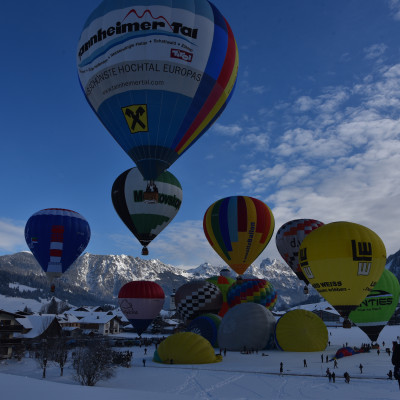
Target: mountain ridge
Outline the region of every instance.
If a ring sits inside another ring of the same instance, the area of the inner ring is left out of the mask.
[[[119,290],[125,283],[135,280],[149,280],[159,283],[166,295],[165,309],[170,308],[169,299],[174,290],[193,279],[205,279],[219,274],[227,266],[214,266],[208,263],[201,264],[197,267],[186,270],[164,263],[156,258],[148,260],[126,255],[96,255],[89,253],[85,253],[55,282],[57,297],[72,304],[84,305],[116,304]],[[49,285],[44,273],[32,254],[28,252],[20,252],[15,254],[0,256],[0,294],[16,297],[20,296],[18,289],[10,287],[10,283],[18,283],[38,289],[23,293],[25,297],[35,299],[53,295],[49,292]],[[310,295],[304,295],[303,291],[304,285],[287,265],[279,260],[266,258],[261,262],[259,266],[251,265],[243,276],[245,278],[260,278],[267,279],[274,287],[278,294],[278,300],[275,308],[280,311],[305,302],[320,295],[310,286]],[[400,251],[388,257],[386,267],[390,270],[399,278],[400,272]],[[231,276],[236,277],[235,273],[231,270]]]

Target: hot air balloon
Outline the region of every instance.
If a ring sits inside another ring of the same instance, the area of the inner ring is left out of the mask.
[[[243,303],[231,308],[225,315],[221,322],[218,332],[218,342],[220,347],[232,351],[253,350],[260,350],[265,348],[273,335],[275,324],[275,318],[271,312],[263,306],[255,303]]]
[[[235,281],[235,279],[226,274],[226,271],[230,272],[229,271],[228,269],[222,269],[220,275],[207,278],[207,282],[208,281],[216,285],[220,290],[222,294],[223,298],[223,300],[221,308],[218,313],[219,316],[223,317],[228,310],[229,306],[227,302],[227,294],[230,287]]]
[[[386,252],[384,244],[378,235],[368,228],[361,225],[349,222],[334,222],[322,226],[307,235],[300,246],[300,265],[303,273],[313,286],[339,313],[345,320],[344,327],[348,326],[347,318],[350,312],[356,309],[377,283],[384,269],[386,261]]]
[[[124,285],[120,290],[118,296],[118,300],[119,306],[126,317],[131,323],[136,330],[139,336],[144,332],[154,319],[154,318],[158,316],[163,306],[165,297],[164,291],[159,284],[151,281],[132,281]]]
[[[227,301],[230,308],[231,308],[239,304],[251,302],[260,304],[271,310],[275,306],[277,299],[277,294],[272,284],[265,279],[243,279],[238,282],[230,286],[227,295]]]
[[[209,341],[214,348],[218,347],[218,330],[222,319],[219,315],[213,314],[203,314],[190,322],[186,329],[187,332],[192,332],[198,334],[202,336]]]
[[[261,253],[270,241],[274,228],[274,218],[272,212],[266,204],[259,200],[251,197],[243,196],[231,196],[217,201],[208,208],[204,216],[203,225],[205,235],[210,244],[223,260],[238,274],[243,274],[250,265]]]
[[[112,189],[112,199],[115,210],[121,219],[143,246],[142,255],[147,255],[148,251],[147,246],[171,221],[177,213],[182,202],[182,189],[180,184],[174,175],[167,171],[163,173],[154,181],[151,184],[145,181],[137,168],[133,168],[126,171],[119,176],[114,183]]]
[[[28,220],[25,227],[25,239],[28,246],[36,259],[42,268],[51,284],[51,291],[54,291],[54,279],[60,277],[81,254],[89,243],[90,237],[90,228],[88,223],[84,217],[77,212],[65,209],[55,208],[47,208],[39,211],[33,214]]]
[[[153,356],[153,361],[161,363],[172,364],[200,364],[213,363],[222,361],[222,355],[216,355],[212,346],[209,341],[200,335],[192,332],[180,332],[172,335],[163,340],[159,345]]]
[[[277,321],[275,328],[275,342],[279,350],[297,352],[308,352],[321,351],[325,349],[328,343],[328,331],[326,326],[322,319],[312,312],[306,310],[296,309],[286,313]]]
[[[385,269],[376,285],[373,289],[362,302],[358,308],[350,313],[349,319],[357,325],[361,330],[367,334],[371,341],[377,341],[379,334],[393,315],[399,302],[400,288],[399,282],[396,276],[388,270]]]
[[[308,286],[309,282],[301,270],[299,262],[299,249],[302,242],[306,235],[324,224],[322,222],[312,219],[297,219],[285,223],[285,224],[280,227],[276,235],[276,245],[279,252],[282,257],[299,279],[305,282],[304,293],[308,295]]]
[[[201,315],[201,314],[212,313],[216,314],[221,308],[223,300],[222,294],[216,285],[205,280],[193,280],[179,287],[175,295],[175,303],[177,312],[185,322],[188,322]]]
[[[232,95],[236,80],[238,67],[238,52],[235,39],[228,23],[215,6],[206,0],[159,0],[155,1],[127,0],[104,0],[91,14],[84,25],[77,49],[77,64],[80,83],[85,96],[92,109],[117,142],[135,163],[146,180],[154,180],[194,144],[222,113]]]

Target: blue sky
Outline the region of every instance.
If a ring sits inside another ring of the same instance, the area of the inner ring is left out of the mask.
[[[276,226],[272,240],[260,257],[280,258],[275,245],[275,233],[283,223],[296,218],[315,218],[325,223],[342,220],[359,223],[372,229],[383,239],[389,255],[400,249],[400,0],[306,0],[258,1],[214,0],[215,4],[230,23],[238,44],[240,61],[235,93],[222,115],[209,131],[169,169],[183,186],[183,204],[174,221],[149,245],[150,257],[178,266],[196,266],[204,262],[224,264],[206,241],[202,228],[203,215],[209,205],[220,198],[232,195],[247,195],[256,197],[268,204],[274,213]],[[28,250],[23,233],[26,221],[35,211],[50,207],[68,208],[80,212],[89,222],[93,234],[86,251],[95,254],[126,254],[140,257],[141,246],[115,214],[110,195],[111,187],[118,174],[135,165],[99,122],[87,103],[79,86],[75,60],[77,43],[85,20],[100,1],[21,0],[2,4],[0,31],[2,45],[0,114],[2,146],[0,162],[0,255]]]

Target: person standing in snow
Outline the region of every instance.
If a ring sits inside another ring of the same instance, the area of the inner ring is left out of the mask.
[[[305,358],[303,361],[304,368],[305,367],[307,367],[307,362]]]
[[[362,373],[363,367],[364,366],[360,363],[359,367],[360,371],[361,375]]]
[[[280,365],[280,375],[284,374],[283,373],[283,362],[281,362]]]
[[[397,342],[393,342],[393,351],[391,360],[393,365],[394,365],[394,369],[393,374],[394,378],[398,381],[399,385],[399,390],[400,388],[400,346]]]
[[[335,372],[332,372],[332,380],[334,384],[335,382],[335,376],[336,378]]]
[[[344,374],[345,382],[348,383],[350,382],[350,376],[348,372],[345,372]]]

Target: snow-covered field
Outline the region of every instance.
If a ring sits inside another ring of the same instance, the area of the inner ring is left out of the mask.
[[[325,372],[328,367],[333,371],[333,361],[325,362],[326,354],[331,359],[335,354],[337,349],[347,342],[349,346],[359,346],[369,338],[355,326],[349,330],[341,328],[329,328],[331,345],[323,352],[313,353],[293,353],[274,350],[254,354],[244,354],[228,352],[221,363],[200,365],[166,365],[154,363],[151,358],[155,347],[148,349],[148,354],[144,356],[144,348],[135,347],[131,348],[134,353],[131,368],[118,368],[114,377],[106,381],[101,381],[94,387],[83,387],[73,380],[73,371],[69,363],[63,377],[59,377],[59,368],[53,364],[48,367],[46,380],[41,378],[42,372],[34,360],[26,358],[19,362],[14,360],[0,362],[0,386],[3,394],[11,395],[14,400],[31,399],[81,400],[90,398],[98,400],[105,400],[122,398],[143,399],[285,399],[339,399],[400,399],[400,391],[397,381],[387,379],[387,372],[392,369],[391,358],[382,348],[382,341],[391,349],[391,344],[400,334],[400,326],[386,326],[380,335],[381,353],[377,354],[376,350],[366,353],[339,359],[335,383],[328,381]],[[344,371],[349,371],[351,378],[350,384],[345,384],[343,376]],[[278,375],[280,362],[284,365],[284,376]],[[362,375],[358,367],[360,363],[364,366]],[[307,360],[308,367],[304,368],[303,359]],[[145,368],[142,363],[143,358],[147,359]],[[321,354],[325,355],[321,364]]]

